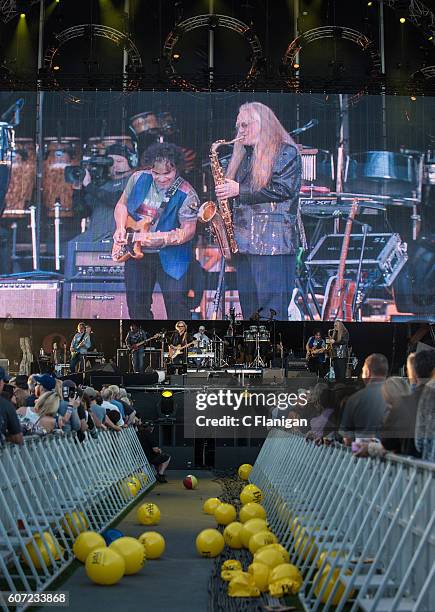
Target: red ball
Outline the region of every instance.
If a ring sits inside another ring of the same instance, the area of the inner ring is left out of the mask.
[[[194,489],[198,486],[198,482],[195,476],[191,475],[187,475],[183,480],[183,484],[186,489]]]

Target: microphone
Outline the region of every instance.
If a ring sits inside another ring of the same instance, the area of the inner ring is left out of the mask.
[[[294,136],[304,132],[311,129],[319,124],[319,121],[316,119],[312,119],[307,123],[299,128],[297,128],[290,132],[290,135]]]

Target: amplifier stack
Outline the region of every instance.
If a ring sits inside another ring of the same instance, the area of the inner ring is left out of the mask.
[[[66,318],[87,319],[129,319],[129,314],[126,299],[124,280],[124,265],[113,261],[111,255],[112,243],[109,239],[104,241],[94,242],[77,241],[69,243],[65,269],[65,279],[62,309],[62,316]]]

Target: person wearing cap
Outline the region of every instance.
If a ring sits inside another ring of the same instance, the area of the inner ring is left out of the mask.
[[[0,367],[0,446],[6,441],[17,444],[23,444],[23,436],[20,423],[13,405],[8,400],[1,396],[5,384],[10,380],[3,367]]]
[[[37,375],[32,375],[32,380],[34,384],[34,392],[29,395],[26,402],[25,406],[30,407],[34,406],[37,400],[42,394],[46,392],[55,390],[56,386],[56,379],[52,376],[48,374],[41,374]]]
[[[116,231],[113,236],[115,249],[127,243],[127,230],[129,226],[129,219],[142,225],[144,229],[140,236],[141,252],[126,260],[124,266],[127,303],[130,317],[134,319],[153,319],[151,307],[154,286],[158,283],[165,302],[167,319],[186,318],[190,317],[188,297],[189,282],[188,271],[193,258],[193,240],[195,236],[199,201],[196,191],[181,175],[183,171],[184,157],[183,150],[171,143],[156,143],[147,148],[142,157],[145,170],[133,173],[115,208]]]
[[[14,386],[15,392],[14,394],[17,408],[21,407],[25,405],[30,394],[29,387],[27,382],[28,378],[27,375],[19,375],[10,380],[10,384]]]

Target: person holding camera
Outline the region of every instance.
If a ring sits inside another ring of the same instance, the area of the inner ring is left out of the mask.
[[[145,169],[132,175],[116,206],[114,213],[116,228],[113,237],[115,246],[126,245],[128,240],[129,219],[134,223],[143,222],[146,229],[141,232],[139,245],[140,251],[125,261],[125,280],[128,309],[131,319],[152,319],[153,315],[151,310],[152,296],[155,284],[159,284],[164,300],[168,319],[190,318],[188,298],[188,271],[193,258],[193,239],[195,235],[199,202],[198,196],[193,188],[182,176],[184,157],[183,151],[177,146],[171,143],[157,143],[150,146],[144,153],[142,159]]]
[[[79,169],[78,176],[79,180],[73,182],[73,209],[81,218],[86,217],[90,219],[88,229],[74,238],[70,242],[87,241],[93,242],[110,238],[115,230],[115,225],[113,215],[114,208],[126,186],[133,169],[136,165],[135,152],[124,145],[114,144],[107,148],[105,156],[95,156],[85,161]],[[74,181],[77,171],[73,166],[75,172],[70,178]]]

